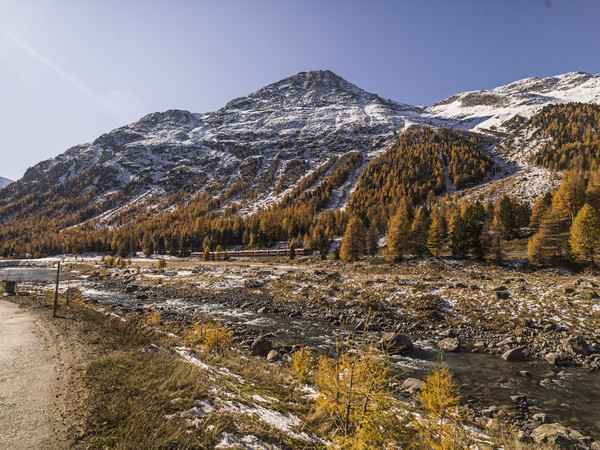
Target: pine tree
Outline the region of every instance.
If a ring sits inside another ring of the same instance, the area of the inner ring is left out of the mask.
[[[417,256],[422,257],[429,256],[430,253],[427,246],[428,234],[431,223],[431,219],[428,207],[421,207],[418,211],[413,221],[411,228],[411,234],[414,240],[414,251]]]
[[[544,196],[540,198],[536,201],[532,210],[531,215],[529,226],[535,230],[539,230],[540,223],[547,211],[551,208],[552,204],[552,196],[548,191]]]
[[[599,210],[600,206],[600,168],[590,173],[588,184],[586,191],[586,201],[591,206],[597,210]]]
[[[444,217],[437,209],[432,215],[432,221],[429,229],[427,243],[427,247],[433,256],[437,258],[444,248],[446,240],[446,233],[447,225]]]
[[[408,199],[404,198],[401,202],[398,210],[390,221],[386,238],[387,248],[385,254],[386,258],[392,262],[398,262],[413,248],[412,227],[412,206]]]
[[[356,260],[366,253],[366,233],[364,225],[358,217],[355,216],[350,219],[343,237],[342,245],[340,251],[340,258],[346,262]]]
[[[509,197],[505,195],[501,200],[499,204],[498,211],[498,222],[500,226],[501,235],[503,239],[508,240],[514,238],[516,229],[516,220],[513,205]]]
[[[565,232],[572,224],[578,210],[582,207],[585,200],[585,180],[584,175],[580,172],[571,172],[565,174],[565,178],[554,197],[553,196],[552,207],[556,214],[556,218],[561,224]]]
[[[587,203],[581,209],[577,215],[570,230],[570,237],[569,242],[573,258],[578,262],[589,262],[594,265],[595,255],[599,247],[600,241],[600,218],[598,212]]]
[[[562,230],[562,226],[554,210],[549,210],[540,223],[540,231],[532,237],[528,243],[527,250],[528,257],[531,261],[540,262],[553,260],[561,256],[565,245]]]
[[[368,228],[367,235],[367,243],[368,251],[369,255],[374,256],[378,253],[378,246],[379,236],[378,231],[375,224],[370,224],[372,225]]]

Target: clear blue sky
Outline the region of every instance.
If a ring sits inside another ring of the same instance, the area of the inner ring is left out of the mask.
[[[91,141],[102,133],[135,120],[148,113],[174,108],[203,112],[219,109],[228,101],[300,71],[328,68],[365,90],[408,104],[428,105],[462,91],[490,88],[530,76],[547,76],[573,71],[600,72],[600,0],[400,0],[392,1],[264,0],[165,1],[147,0],[0,0],[0,156],[0,176],[16,179],[37,162],[58,155],[74,144]]]

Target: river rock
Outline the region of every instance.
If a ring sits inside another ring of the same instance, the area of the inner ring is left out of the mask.
[[[581,292],[579,297],[583,300],[590,300],[598,297],[598,294],[594,291],[583,291],[585,292]]]
[[[460,351],[460,343],[458,339],[449,337],[442,340],[437,343],[438,348],[445,352],[456,352]]]
[[[570,362],[569,358],[566,354],[557,352],[549,352],[551,353],[547,353],[544,357],[550,364],[557,365],[568,365]]]
[[[275,362],[280,360],[281,358],[279,352],[276,350],[272,350],[267,354],[266,358],[267,362]]]
[[[510,398],[513,403],[526,403],[527,401],[527,396],[523,395],[514,395],[510,396]]]
[[[402,384],[401,389],[404,391],[408,392],[409,394],[413,394],[421,390],[425,384],[422,380],[415,378],[407,378]]]
[[[384,350],[391,354],[397,353],[404,354],[412,352],[414,348],[412,341],[407,336],[400,334],[392,332],[387,332],[382,335],[380,343]]]
[[[254,340],[250,347],[251,355],[256,356],[261,356],[266,357],[272,349],[272,343],[263,336]]]
[[[584,437],[578,432],[572,429],[563,426],[557,423],[553,423],[549,424],[543,424],[532,431],[531,436],[537,444],[549,444],[558,446],[559,448],[570,449],[581,448],[584,444]],[[582,447],[586,448],[587,446]]]
[[[527,347],[519,347],[506,351],[503,355],[502,353],[502,358],[509,362],[519,362],[526,361],[529,357],[531,353],[530,349]]]
[[[579,336],[572,336],[562,340],[561,343],[564,349],[569,353],[573,355],[578,355],[587,356],[589,353],[589,348],[588,344],[583,337]]]

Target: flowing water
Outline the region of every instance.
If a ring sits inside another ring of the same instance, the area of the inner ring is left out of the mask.
[[[557,367],[538,360],[521,363],[510,363],[503,360],[500,356],[465,351],[457,353],[444,353],[443,360],[450,368],[463,393],[483,406],[511,404],[510,396],[518,394],[526,395],[532,408],[540,409],[548,414],[552,420],[574,428],[587,435],[600,438],[600,375],[585,369],[574,367]],[[299,344],[326,351],[332,348],[341,331],[325,322],[274,314],[261,314],[251,311],[228,307],[218,303],[198,303],[177,299],[164,299],[142,300],[136,299],[134,294],[107,292],[82,282],[84,298],[109,306],[121,305],[130,307],[151,306],[160,311],[166,311],[186,317],[203,316],[214,319],[218,319],[231,326],[241,326],[273,333],[278,341],[288,345]],[[416,351],[408,357],[398,356],[392,357],[392,361],[404,377],[424,378],[434,365],[439,362],[440,354],[433,341],[412,336]],[[21,281],[52,281],[57,274],[55,270],[22,269],[11,274],[21,274]],[[6,269],[0,269],[0,280],[6,279]],[[380,336],[373,332],[368,338],[375,340]],[[527,370],[531,376],[525,377],[518,372]]]

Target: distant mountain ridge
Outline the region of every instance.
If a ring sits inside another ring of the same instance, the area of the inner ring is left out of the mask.
[[[478,131],[498,129],[502,130],[502,124],[518,114],[527,119],[547,105],[574,102],[591,103],[600,104],[600,74],[591,74],[583,72],[572,72],[560,75],[544,78],[531,77],[492,89],[460,93],[437,103],[432,107],[426,109],[433,115],[448,119],[458,120],[460,128]]]
[[[0,176],[0,190],[14,182],[11,180]]]

